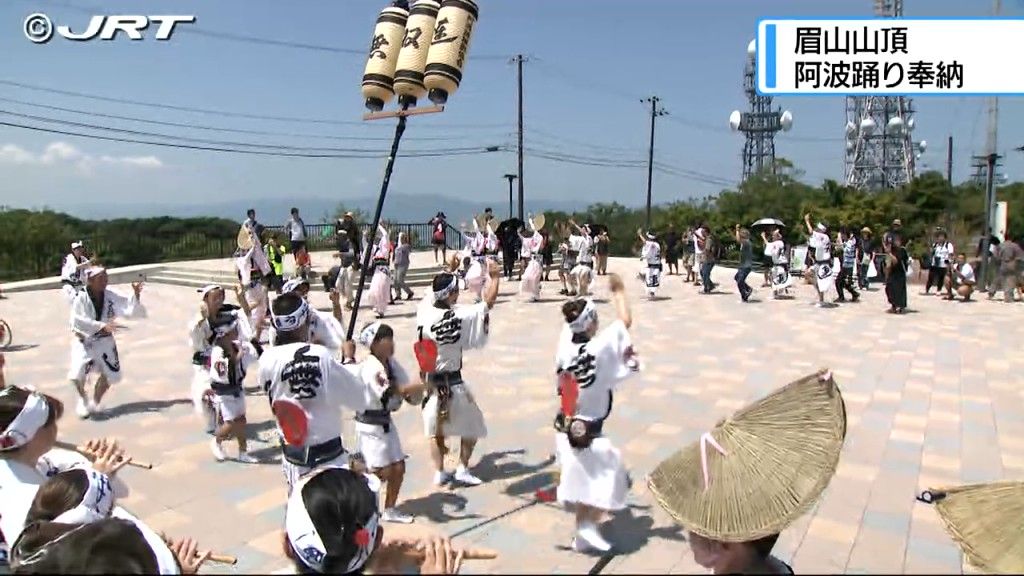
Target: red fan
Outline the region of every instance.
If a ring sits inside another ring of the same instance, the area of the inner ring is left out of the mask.
[[[303,446],[308,435],[309,416],[303,407],[294,400],[286,399],[278,399],[272,403],[272,411],[287,444],[293,446]]]
[[[424,339],[414,343],[414,353],[418,362],[421,372],[430,374],[435,372],[438,353],[436,341]]]
[[[561,407],[563,415],[567,420],[573,417],[576,410],[579,393],[579,387],[578,382],[574,375],[569,371],[565,371],[559,374],[559,379],[558,387],[561,400]]]

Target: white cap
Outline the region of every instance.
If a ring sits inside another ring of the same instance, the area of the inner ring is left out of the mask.
[[[83,247],[83,243],[79,240],[71,243],[71,248],[72,250]]]
[[[201,298],[205,299],[206,295],[215,290],[224,289],[219,285],[211,284],[197,290],[200,294]]]

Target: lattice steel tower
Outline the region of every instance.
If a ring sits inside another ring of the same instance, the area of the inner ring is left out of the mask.
[[[748,112],[733,111],[730,116],[730,126],[733,131],[739,131],[745,134],[746,140],[743,150],[743,182],[753,175],[766,169],[775,174],[775,134],[781,130],[786,131],[791,130],[793,119],[791,112],[772,108],[772,100],[770,96],[759,95],[756,90],[755,68],[756,56],[756,41],[752,40],[748,46],[748,56],[744,73],[744,88],[750,107]]]
[[[911,98],[900,96],[868,96],[864,97],[846,97],[846,152],[845,169],[847,185],[864,190],[876,190],[896,188],[908,183],[914,178],[917,159],[926,146],[925,141],[915,145],[911,137],[915,125],[913,104]],[[884,18],[903,17],[903,0],[874,0],[875,15]]]

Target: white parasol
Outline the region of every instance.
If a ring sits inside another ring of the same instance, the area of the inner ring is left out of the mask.
[[[752,224],[752,227],[769,226],[785,227],[785,224],[781,220],[773,218],[763,218],[756,221]]]

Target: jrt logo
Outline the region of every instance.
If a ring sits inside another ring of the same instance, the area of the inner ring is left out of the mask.
[[[155,35],[156,40],[169,40],[178,24],[196,22],[196,15],[155,15],[151,16],[135,15],[98,15],[92,16],[86,29],[81,32],[73,32],[68,25],[55,26],[51,19],[43,13],[33,13],[26,18],[23,26],[26,37],[34,43],[47,43],[53,36],[54,31],[67,40],[85,41],[97,38],[104,40],[113,40],[119,30],[132,40],[144,40],[142,32],[150,27],[151,23],[158,24]]]

